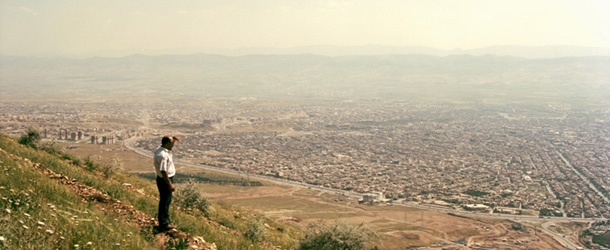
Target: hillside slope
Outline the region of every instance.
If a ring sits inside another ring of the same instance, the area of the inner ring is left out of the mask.
[[[224,205],[212,203],[207,213],[194,209],[184,209],[173,205],[171,215],[178,229],[165,233],[155,233],[153,229],[157,210],[156,188],[151,181],[123,173],[110,171],[106,167],[90,161],[55,151],[50,147],[45,151],[33,149],[19,144],[7,136],[0,133],[0,167],[3,171],[0,177],[0,249],[110,249],[114,248],[127,249],[164,249],[168,248],[187,249],[263,249],[294,248],[302,232],[294,227],[273,221],[248,211],[243,211]],[[250,238],[251,224],[265,225],[256,227],[262,237]]]

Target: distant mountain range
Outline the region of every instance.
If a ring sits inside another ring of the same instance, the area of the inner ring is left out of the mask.
[[[460,49],[448,50],[437,49],[429,47],[417,46],[389,46],[375,45],[353,46],[342,46],[320,45],[318,46],[306,46],[280,49],[276,48],[253,48],[231,49],[210,49],[204,50],[205,53],[236,56],[256,54],[275,55],[298,54],[311,54],[329,56],[368,55],[377,55],[418,54],[438,56],[459,55],[487,55],[510,56],[528,58],[548,58],[569,57],[592,56],[610,56],[610,48],[571,46],[539,46],[535,47],[529,46],[496,46],[474,49],[464,50]]]
[[[552,46],[521,46],[515,45],[495,46],[473,49],[453,49],[447,50],[421,46],[395,46],[373,45],[351,46],[315,45],[317,46],[306,46],[287,48],[267,48],[269,47],[224,49],[214,48],[192,49],[173,49],[157,50],[143,49],[109,50],[92,52],[78,56],[80,58],[92,57],[92,55],[106,57],[122,57],[135,54],[141,54],[154,56],[165,55],[217,54],[215,55],[234,56],[257,55],[292,55],[307,54],[336,57],[341,56],[389,55],[401,55],[418,54],[436,56],[463,55],[471,55],[475,56],[484,55],[490,55],[520,57],[531,59],[542,58],[574,57],[591,56],[610,56],[610,47],[593,47],[556,45]]]
[[[141,55],[113,58],[98,57],[81,59],[0,56],[0,98],[12,98],[23,96],[56,97],[65,96],[146,95],[169,93],[181,95],[235,97],[245,96],[264,97],[345,98],[382,98],[436,100],[475,100],[502,99],[512,101],[550,98],[555,101],[589,99],[610,100],[610,56],[567,57],[538,59],[490,55],[477,56],[464,55],[437,56],[417,54],[394,54],[386,55],[340,56],[333,57],[309,54],[228,56],[204,54],[151,56]]]

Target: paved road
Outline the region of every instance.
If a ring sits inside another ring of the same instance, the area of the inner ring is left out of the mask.
[[[441,206],[422,204],[414,202],[396,202],[395,200],[394,204],[423,209],[434,210],[439,212],[482,217],[507,219],[512,220],[543,221],[568,222],[590,222],[603,218],[598,218],[546,217],[541,218],[537,216],[517,215],[495,214],[471,212],[471,211],[458,210]],[[341,195],[362,199],[363,194],[355,192],[325,187],[304,183],[283,179],[267,176],[250,174],[249,176],[254,179],[263,180],[275,183],[284,184],[314,189],[331,193]],[[193,167],[216,171],[229,174],[242,175],[245,173],[234,170],[199,164],[195,164],[190,162],[176,161],[176,163]],[[152,153],[135,147],[134,142],[142,138],[132,138],[124,142],[124,145],[129,149],[144,156],[152,157]]]
[[[250,178],[255,179],[267,181],[275,183],[295,186],[307,188],[350,197],[358,199],[363,199],[363,194],[355,192],[324,187],[322,186],[315,185],[304,183],[283,179],[260,175],[248,174]],[[238,175],[244,175],[244,173],[231,169],[222,168],[206,165],[199,164],[195,164],[190,162],[179,161],[175,161],[175,163],[192,167],[215,171],[229,174]],[[152,153],[138,148],[134,146],[135,142],[140,138],[134,137],[136,138],[131,138],[125,141],[123,145],[130,150],[141,155],[152,158]]]
[[[443,213],[448,213],[466,216],[471,216],[488,218],[503,219],[517,221],[544,222],[542,231],[550,235],[563,245],[569,249],[577,249],[578,246],[562,235],[547,228],[553,223],[562,222],[582,222],[586,223],[593,222],[601,218],[583,218],[561,217],[544,217],[521,215],[514,215],[482,213],[460,210],[434,205],[422,204],[414,202],[395,202],[392,204],[422,209],[431,210]],[[307,188],[335,194],[339,195],[343,195],[357,199],[363,199],[363,194],[355,192],[323,187],[294,181],[266,176],[249,174],[250,178],[267,181],[275,183]],[[176,163],[193,167],[198,168],[236,175],[243,174],[235,170],[215,167],[206,165],[196,164],[190,162],[176,161]],[[124,146],[138,154],[148,157],[152,157],[152,153],[135,147],[135,142],[141,138],[130,138],[124,142]]]
[[[557,151],[557,153],[565,164],[570,168],[571,168],[573,172],[579,176],[584,182],[588,184],[590,188],[596,192],[606,203],[610,203],[610,199],[607,197],[595,187],[589,179],[589,178],[585,176],[576,170],[573,166],[561,153]]]
[[[569,249],[578,249],[580,246],[570,240],[564,235],[561,234],[557,232],[555,232],[549,229],[550,226],[554,225],[554,221],[548,221],[542,224],[542,231],[550,235],[565,247]]]

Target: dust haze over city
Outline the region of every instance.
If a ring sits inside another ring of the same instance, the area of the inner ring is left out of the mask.
[[[160,136],[167,134],[179,135],[185,140],[172,151],[176,160],[187,166],[221,172],[337,196],[327,203],[364,212],[320,218],[291,207],[264,206],[269,201],[296,197],[256,193],[257,199],[239,197],[225,199],[234,204],[260,210],[265,216],[276,219],[298,218],[301,224],[318,219],[338,218],[353,224],[368,223],[382,235],[382,248],[407,249],[403,246],[439,248],[457,246],[525,249],[524,243],[539,249],[609,247],[610,187],[610,15],[610,3],[603,1],[486,1],[478,0],[456,1],[189,1],[1,1],[0,10],[0,132],[19,138],[30,126],[44,131],[43,140],[54,141],[68,148],[113,147],[147,156],[159,146]],[[154,171],[149,160],[136,166],[124,166],[126,171],[143,175]],[[451,222],[464,227],[468,235],[454,233]],[[428,220],[421,211],[433,214]],[[375,217],[364,216],[374,210]],[[224,197],[210,192],[210,197]]]

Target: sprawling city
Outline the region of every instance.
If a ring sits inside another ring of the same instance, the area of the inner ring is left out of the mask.
[[[3,0],[0,8],[0,229],[0,249],[197,249],[214,250],[343,249],[348,250],[569,249],[610,249],[610,31],[610,1],[523,1],[447,0],[425,1],[141,1],[31,1]]]
[[[361,101],[330,101],[317,103],[287,104],[252,100],[211,101],[147,106],[131,103],[86,104],[68,103],[40,104],[2,104],[1,127],[3,133],[18,133],[28,126],[38,126],[47,139],[79,141],[86,143],[119,143],[130,138],[136,138],[136,147],[151,153],[158,146],[159,136],[165,133],[179,133],[185,140],[173,152],[177,160],[233,170],[246,174],[262,175],[367,195],[379,194],[370,202],[414,202],[437,205],[455,209],[504,214],[583,218],[610,218],[609,192],[610,188],[610,144],[609,117],[606,109],[592,107],[583,112],[582,107],[567,105],[477,105],[417,104],[407,102],[377,100]],[[156,110],[143,117],[142,110]]]

